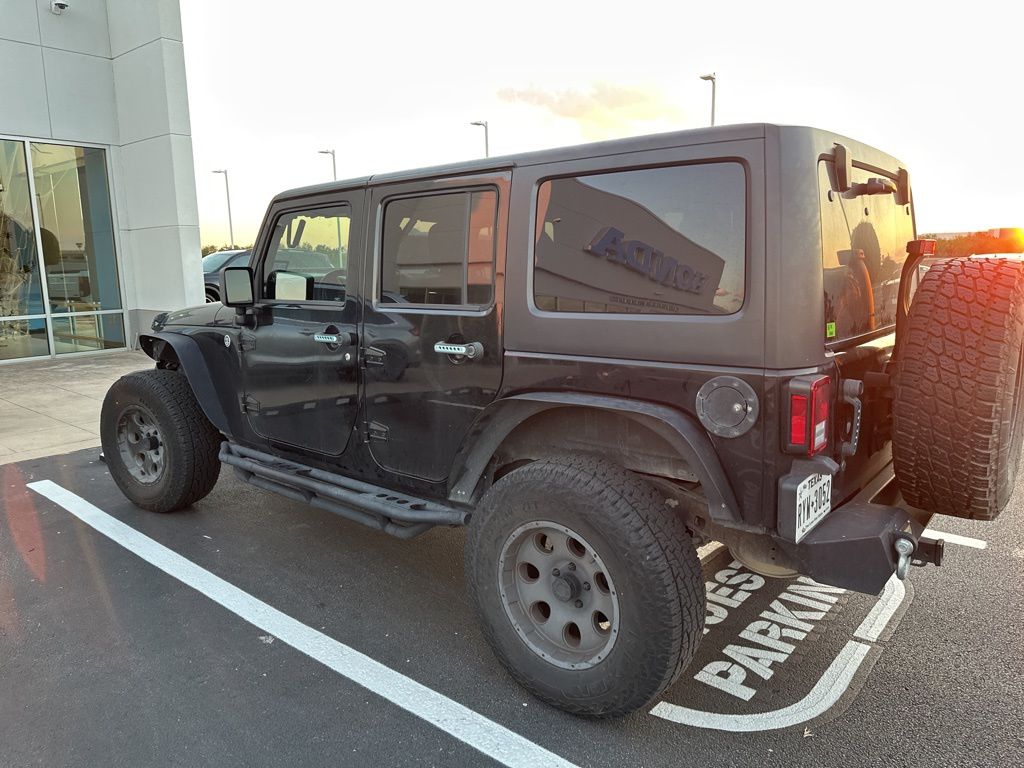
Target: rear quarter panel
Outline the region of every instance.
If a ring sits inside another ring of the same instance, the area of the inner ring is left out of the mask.
[[[749,383],[763,404],[765,250],[765,202],[763,126],[745,126],[725,140],[685,146],[661,146],[650,150],[516,167],[513,178],[506,270],[506,360],[501,396],[540,390],[585,392],[631,398],[671,406],[696,420],[696,395],[701,386],[716,375],[731,374]],[[744,302],[739,311],[725,315],[661,315],[555,312],[539,310],[534,303],[533,271],[538,189],[543,180],[557,177],[718,160],[737,162],[744,167],[746,183],[746,266]],[[758,527],[773,523],[762,508],[764,416],[745,434],[735,439],[710,436],[734,490],[744,522]]]

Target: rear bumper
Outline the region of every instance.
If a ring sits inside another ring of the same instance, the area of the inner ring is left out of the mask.
[[[895,542],[900,538],[912,540],[915,551],[925,526],[900,504],[901,500],[895,488],[893,470],[891,463],[855,497],[827,514],[799,543],[780,541],[780,545],[794,561],[799,571],[822,583],[870,594],[878,594],[896,570],[899,560]],[[793,503],[782,498],[794,481],[822,468],[794,467],[797,471],[780,482],[780,503]]]
[[[803,572],[819,582],[870,594],[878,594],[896,570],[898,559],[895,543],[898,538],[909,538],[916,548],[924,528],[902,508],[868,502],[851,502],[832,511],[797,547],[796,558]]]

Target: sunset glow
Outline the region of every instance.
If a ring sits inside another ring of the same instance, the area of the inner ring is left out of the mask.
[[[707,125],[711,90],[699,73],[718,72],[717,123],[769,122],[812,125],[855,137],[903,159],[912,174],[920,231],[959,232],[1021,225],[1024,194],[1005,151],[1017,145],[1022,108],[1016,94],[1021,72],[1016,26],[1005,22],[1006,7],[983,1],[956,15],[934,13],[914,4],[868,2],[837,24],[815,2],[788,3],[784,13],[772,4],[738,3],[728,7],[639,2],[628,5],[525,2],[495,22],[478,4],[450,3],[429,8],[402,0],[385,4],[325,4],[308,0],[251,6],[182,0],[182,13],[203,244],[226,243],[227,225],[222,181],[208,170],[230,167],[236,240],[251,243],[270,197],[282,189],[331,180],[330,160],[316,152],[326,146],[336,150],[339,179],[483,156],[482,131],[469,123],[487,118],[493,155]]]

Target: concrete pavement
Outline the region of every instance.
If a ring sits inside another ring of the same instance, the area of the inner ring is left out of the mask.
[[[111,383],[125,373],[153,366],[152,360],[142,352],[126,350],[121,352],[5,365],[0,366],[0,465],[69,452],[99,446],[99,416],[103,398]]]

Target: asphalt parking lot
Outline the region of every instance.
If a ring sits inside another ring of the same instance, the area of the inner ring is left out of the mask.
[[[940,518],[932,527],[967,539],[948,545],[944,567],[914,568],[907,583],[892,583],[878,599],[794,581],[764,581],[741,569],[722,549],[704,555],[710,592],[708,633],[693,665],[653,709],[613,722],[568,716],[529,697],[500,667],[478,632],[462,583],[462,530],[436,530],[409,542],[396,541],[332,515],[254,490],[224,471],[214,492],[189,511],[170,515],[142,513],[121,497],[94,449],[0,467],[0,766],[250,766],[719,765],[1024,766],[1024,513],[1019,492],[999,521],[987,525]],[[772,623],[787,630],[775,638],[765,627]]]

